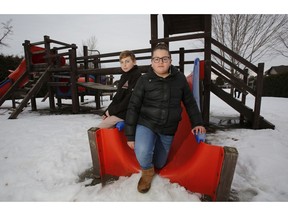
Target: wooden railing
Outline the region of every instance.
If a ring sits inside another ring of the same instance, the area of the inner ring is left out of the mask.
[[[210,102],[210,94],[211,72],[220,77],[226,82],[230,84],[232,88],[236,88],[242,92],[242,97],[241,102],[245,105],[247,94],[252,94],[255,98],[253,128],[257,128],[259,124],[261,102],[264,64],[261,63],[256,66],[214,39],[209,36],[212,34],[201,33],[155,39],[149,41],[152,45],[162,41],[166,43],[185,40],[204,40],[203,48],[191,49],[186,49],[181,47],[177,50],[171,50],[171,55],[179,59],[179,63],[172,62],[184,73],[184,66],[188,64],[194,64],[194,60],[187,60],[187,54],[199,54],[199,56],[204,56],[205,66],[205,76],[203,88],[202,102],[202,111],[205,121],[209,122]],[[69,73],[71,78],[72,102],[72,109],[73,113],[79,113],[79,103],[77,87],[77,78],[80,76],[85,76],[87,80],[89,75],[95,75],[95,82],[100,82],[100,75],[107,75],[122,74],[119,66],[112,67],[107,65],[114,63],[119,62],[119,58],[120,52],[104,53],[99,52],[95,55],[88,55],[88,48],[83,46],[83,56],[77,56],[77,46],[74,44],[69,44],[54,40],[48,36],[44,36],[44,40],[39,42],[33,43],[27,41],[23,44],[25,52],[26,64],[28,74],[34,71],[45,71],[49,64],[54,66],[50,68],[51,75],[65,72]],[[145,73],[150,65],[151,53],[151,48],[132,50],[136,56],[137,63],[142,73]],[[33,54],[44,53],[45,63],[37,64],[32,63],[32,54],[29,48],[33,45],[42,46],[46,49]],[[55,110],[54,95],[53,87],[64,84],[58,83],[51,84],[52,80],[48,80],[52,87],[49,90],[50,108]],[[247,83],[248,77],[251,73],[256,74],[256,87],[252,88]],[[60,58],[66,58],[66,66],[60,65]],[[240,77],[234,75],[240,73]],[[245,117],[241,115],[242,121]],[[232,69],[235,73],[231,73]],[[31,102],[34,104],[35,100]]]
[[[252,124],[252,127],[256,129],[259,127],[260,112],[263,83],[264,63],[260,63],[256,66],[225,46],[219,42],[212,38],[211,43],[220,50],[218,52],[213,49],[215,47],[212,47],[212,51],[211,53],[214,58],[213,58],[211,66],[211,71],[215,74],[220,77],[226,82],[230,84],[232,89],[237,89],[242,92],[241,102],[245,105],[246,101],[246,95],[249,93],[255,97],[254,110],[254,116]],[[251,88],[248,84],[248,75],[254,75],[256,82],[255,88]],[[214,61],[220,61],[223,65],[221,66]],[[237,64],[233,63],[230,59],[234,59],[232,60],[238,63]],[[230,71],[228,71],[225,66],[229,67]],[[228,58],[224,57],[228,55]],[[231,71],[233,69],[233,74]],[[243,119],[243,116],[240,117]],[[225,55],[222,54],[225,53]],[[241,67],[238,66],[241,65]]]

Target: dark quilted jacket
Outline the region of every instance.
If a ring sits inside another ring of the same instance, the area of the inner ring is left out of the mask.
[[[135,65],[131,70],[127,72],[123,72],[121,76],[118,84],[117,91],[113,98],[112,102],[110,104],[107,109],[108,109],[110,115],[114,115],[120,118],[125,120],[127,108],[129,103],[129,101],[135,86],[138,79],[141,75],[141,73],[140,73],[137,65]]]
[[[190,119],[192,128],[199,125],[203,125],[202,118],[195,100],[192,94],[184,74],[179,71],[175,66],[171,66],[170,70],[170,74],[167,78],[162,78],[156,75],[151,67],[150,68],[147,74],[141,76],[138,81],[131,97],[127,112],[125,124],[125,131],[128,141],[134,141],[135,137],[135,129],[137,124],[143,125],[156,132],[167,135],[174,135],[177,129],[179,121],[181,120],[181,114],[182,110],[181,105],[181,100],[185,106]]]

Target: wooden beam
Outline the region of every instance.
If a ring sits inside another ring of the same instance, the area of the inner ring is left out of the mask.
[[[234,174],[238,157],[238,153],[237,148],[224,146],[224,158],[222,166],[219,184],[217,188],[216,197],[216,201],[228,201],[230,194],[231,187]]]
[[[253,126],[252,124],[253,129],[258,129],[260,125],[260,115],[261,103],[263,87],[263,79],[264,67],[264,63],[259,63],[258,66],[256,86],[256,92],[254,108],[254,113]]]
[[[97,176],[95,177],[100,177],[100,167],[98,153],[98,149],[96,141],[96,131],[100,128],[94,127],[93,127],[88,130],[88,136],[90,149],[92,161],[93,167],[93,175]]]
[[[204,72],[205,72],[203,84],[204,89],[203,98],[204,96],[203,103],[203,108],[202,112],[203,120],[205,125],[209,125],[210,113],[210,105],[211,77],[211,38],[212,40],[211,33],[211,24],[212,20],[211,19],[211,15],[207,16],[205,16],[205,25],[204,30],[205,28],[204,41]]]
[[[77,73],[76,56],[76,49],[71,49],[69,50],[70,56],[69,54],[69,59],[71,70],[70,75],[71,73],[71,86],[72,104],[72,111],[74,114],[78,113],[80,109],[79,105],[78,92],[77,83],[76,85],[77,79]]]
[[[158,39],[158,19],[157,14],[153,14],[151,15],[150,16],[150,20],[151,34],[151,38],[150,42],[151,46],[151,51],[153,50],[157,43],[158,42],[152,42]],[[152,53],[151,54],[152,56]]]

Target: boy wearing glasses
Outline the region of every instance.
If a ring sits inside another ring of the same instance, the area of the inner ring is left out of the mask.
[[[119,122],[125,120],[128,104],[136,83],[138,79],[141,75],[136,64],[136,59],[134,53],[131,51],[127,50],[120,53],[119,59],[121,68],[123,73],[120,78],[117,88],[116,94],[114,96],[112,101],[108,107],[105,111],[102,117],[102,122],[96,127],[101,128],[112,128]]]
[[[140,77],[132,94],[128,108],[125,124],[125,132],[129,147],[135,150],[136,157],[142,170],[142,175],[138,183],[137,190],[143,194],[149,191],[154,174],[154,168],[161,169],[166,163],[171,145],[179,123],[181,119],[181,101],[183,102],[190,119],[193,134],[202,133],[207,132],[203,126],[202,118],[194,97],[192,95],[188,84],[185,75],[172,65],[171,55],[166,44],[160,43],[153,50],[152,55],[151,66],[147,74]]]

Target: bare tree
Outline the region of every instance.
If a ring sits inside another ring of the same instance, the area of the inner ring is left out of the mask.
[[[10,34],[11,35],[13,33],[12,28],[13,30],[13,26],[11,25],[12,19],[8,20],[8,21],[4,23],[4,22],[1,23],[3,31],[1,34],[0,41],[0,46],[8,46],[8,44],[3,42],[5,38],[6,40]]]
[[[224,14],[222,15],[213,15],[213,22],[212,29],[214,38],[241,56],[253,63],[257,62],[259,60],[265,55],[270,54],[268,55],[275,54],[275,50],[278,50],[279,41],[279,37],[282,36],[287,35],[288,15],[279,15],[247,14],[249,15],[241,14]],[[238,63],[230,57],[230,60],[234,63]],[[287,37],[283,39],[285,39],[287,44]]]
[[[278,39],[280,46],[275,49],[279,54],[283,56],[288,58],[288,25],[286,25],[285,30],[283,34],[278,36]]]
[[[82,46],[87,46],[88,48],[88,55],[92,55],[95,54],[95,50],[98,50],[96,49],[97,47],[97,38],[95,36],[91,36],[91,37],[84,41],[82,41]]]
[[[91,36],[91,37],[84,41],[82,41],[82,47],[87,46],[88,52],[88,56],[93,55],[101,54],[99,52],[96,48],[97,48],[97,40],[95,36]],[[79,49],[78,53],[80,57],[81,56],[84,56],[84,52],[83,49]],[[89,68],[93,68],[94,66],[93,62],[89,62],[88,65]],[[95,51],[98,51],[98,52],[95,53]],[[100,65],[97,66],[100,67]]]

